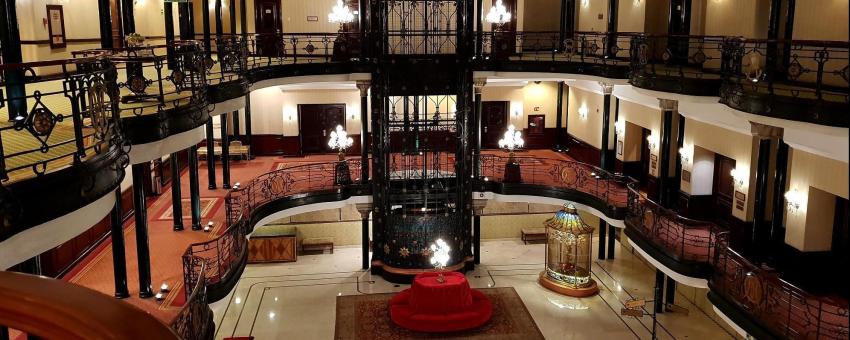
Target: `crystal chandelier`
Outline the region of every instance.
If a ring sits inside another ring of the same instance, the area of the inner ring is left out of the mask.
[[[488,23],[502,25],[510,22],[511,18],[511,13],[509,13],[504,5],[503,5],[501,0],[497,0],[496,5],[492,6],[486,16],[486,20]]]
[[[337,125],[336,130],[331,132],[330,137],[328,144],[329,147],[334,150],[338,150],[341,159],[345,150],[353,145],[353,139],[347,136],[347,132],[343,128],[341,125]]]
[[[508,128],[508,129],[505,133],[503,138],[498,141],[499,147],[508,150],[512,154],[515,149],[522,148],[524,144],[524,140],[522,139],[520,131],[516,131],[515,127],[512,123]]]
[[[344,5],[342,0],[337,0],[337,4],[332,9],[331,13],[328,14],[328,21],[331,23],[347,24],[352,22],[354,19],[354,14]]]

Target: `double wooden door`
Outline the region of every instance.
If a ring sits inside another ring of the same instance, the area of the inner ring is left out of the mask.
[[[714,212],[716,217],[716,221],[720,224],[728,227],[733,226],[733,221],[732,210],[735,198],[734,181],[731,174],[732,170],[736,168],[736,161],[720,154],[715,154],[713,185],[714,200],[715,206]]]
[[[281,12],[281,4],[280,0],[256,0],[254,4],[255,18],[255,31],[259,34],[257,37],[254,52],[261,56],[276,56],[280,54],[278,43],[282,38],[276,35],[282,31]]]
[[[507,129],[509,118],[509,107],[510,103],[506,101],[482,101],[481,124],[482,148],[498,148],[498,141],[504,134]]]
[[[326,153],[334,151],[328,147],[328,141],[330,137],[330,133],[339,125],[345,128],[345,104],[302,104],[298,105],[299,121],[299,130],[301,138],[301,147],[302,153]]]

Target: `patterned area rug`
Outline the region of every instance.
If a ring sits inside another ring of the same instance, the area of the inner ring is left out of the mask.
[[[206,219],[214,213],[222,199],[213,197],[211,198],[204,198],[200,198],[201,216],[202,219]],[[185,220],[191,220],[191,201],[188,197],[181,200],[182,214],[182,218]],[[169,203],[159,216],[157,220],[171,220],[173,217],[173,206]]]
[[[495,339],[522,340],[545,339],[519,296],[513,288],[490,288],[478,289],[489,298],[493,306],[493,314],[491,320],[479,328],[461,332],[435,334],[415,332],[396,326],[389,317],[388,302],[396,293],[343,296],[337,297],[335,339],[339,340],[356,339],[380,339],[384,340],[407,339]]]

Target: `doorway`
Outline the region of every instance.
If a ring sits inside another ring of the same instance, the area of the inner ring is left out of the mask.
[[[254,4],[255,18],[255,32],[258,34],[255,49],[255,53],[260,56],[276,56],[284,51],[278,51],[276,34],[282,32],[281,11],[281,0],[256,0]]]
[[[507,129],[508,123],[509,108],[510,104],[508,101],[484,101],[482,104],[481,120],[482,128],[482,149],[491,148],[498,148],[498,141]]]
[[[714,204],[714,215],[717,223],[732,230],[733,222],[732,210],[735,192],[734,185],[734,180],[731,174],[732,170],[736,168],[736,161],[720,154],[715,154],[713,182]]]
[[[640,153],[640,175],[638,179],[641,185],[645,191],[649,191],[647,187],[655,187],[649,185],[650,171],[650,158],[651,152],[648,140],[647,139],[651,134],[651,130],[646,128],[641,127],[641,135],[640,142],[641,140]]]
[[[510,21],[501,25],[495,24],[491,24],[492,36],[491,48],[493,57],[500,59],[508,58],[510,56],[517,54],[517,32],[517,15],[512,15]],[[517,0],[503,0],[502,3],[505,7],[508,13],[517,13]],[[492,6],[496,5],[497,0],[492,0]]]
[[[299,134],[301,137],[301,153],[326,153],[333,152],[327,144],[331,132],[339,125],[345,128],[345,104],[298,104],[299,124]]]
[[[111,33],[112,43],[113,48],[119,48],[123,47],[124,35],[122,31],[122,24],[120,10],[120,6],[118,0],[109,0],[110,13],[111,19]]]

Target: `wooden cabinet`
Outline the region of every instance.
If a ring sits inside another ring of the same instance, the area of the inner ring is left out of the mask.
[[[250,237],[248,245],[248,263],[263,263],[286,262],[292,262],[297,260],[297,245],[296,228],[289,226],[265,226],[254,232]]]

